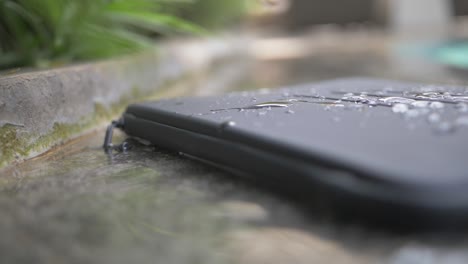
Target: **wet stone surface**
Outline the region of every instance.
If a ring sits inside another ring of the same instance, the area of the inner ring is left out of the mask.
[[[0,220],[0,263],[415,263],[423,260],[427,263],[464,263],[468,258],[465,248],[468,244],[463,236],[455,238],[438,234],[402,236],[356,226],[336,224],[316,216],[306,215],[302,209],[294,207],[285,200],[238,181],[233,176],[183,157],[134,142],[129,152],[106,155],[101,148],[103,131],[75,141],[59,149],[9,170],[3,175],[0,187],[0,209],[2,213]],[[116,141],[123,140],[122,135],[117,135]]]
[[[183,159],[177,155],[156,151],[151,147],[139,146],[130,152],[105,155],[100,146],[102,132],[89,138],[82,139],[67,146],[58,151],[36,159],[7,172],[7,176],[2,178],[0,201],[2,216],[0,220],[0,263],[156,263],[229,263],[231,257],[219,250],[225,246],[225,233],[238,225],[240,221],[228,219],[229,206],[243,207],[243,203],[219,198],[221,193],[234,191],[231,184],[216,183],[212,178],[220,172]],[[253,207],[252,218],[263,217],[264,211]],[[214,188],[217,192],[208,192]]]

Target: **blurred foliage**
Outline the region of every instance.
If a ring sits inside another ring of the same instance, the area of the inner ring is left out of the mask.
[[[241,13],[243,0],[91,0],[0,0],[0,69],[22,66],[47,66],[51,63],[60,64],[75,61],[100,59],[118,55],[127,54],[151,46],[155,36],[179,33],[203,34],[207,31],[199,24],[209,28],[225,23]]]
[[[218,29],[230,25],[234,22],[238,21],[241,16],[245,13],[249,3],[255,1],[251,0],[195,0],[191,6],[179,6],[181,10],[181,15],[186,18],[197,23],[206,28],[213,29]]]

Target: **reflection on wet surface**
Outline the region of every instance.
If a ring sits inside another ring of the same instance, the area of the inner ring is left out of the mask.
[[[306,243],[310,240],[322,247],[307,255],[324,260],[323,249],[329,251],[329,257],[338,254],[338,259],[346,259],[351,253],[337,251],[340,245],[329,241],[321,245],[320,238],[294,227],[304,225],[300,211],[296,211],[284,202],[232,180],[229,175],[179,156],[133,142],[134,148],[127,153],[104,154],[100,146],[103,137],[101,132],[75,141],[59,149],[7,171],[0,186],[0,209],[2,213],[0,220],[0,258],[3,263],[133,263],[192,263],[243,263],[272,260],[285,236],[298,237]],[[289,250],[294,256],[297,245],[293,244]],[[280,259],[287,260],[292,256],[285,255]],[[244,252],[241,257],[234,252]],[[123,140],[121,134],[116,140]]]
[[[213,183],[209,179],[219,172],[182,159],[178,156],[156,151],[152,148],[142,146],[127,154],[119,153],[108,157],[101,149],[102,134],[100,133],[66,146],[59,150],[19,166],[2,178],[0,201],[1,216],[0,221],[0,258],[3,263],[153,263],[156,258],[158,263],[185,263],[193,261],[197,263],[224,263],[229,259],[217,250],[223,246],[223,234],[233,224],[225,220],[222,200],[216,200],[216,194],[208,191]],[[231,189],[220,184],[218,190]]]
[[[466,263],[468,259],[465,236],[455,239],[438,235],[398,236],[358,227],[336,225],[318,216],[304,216],[302,211],[282,199],[236,181],[228,174],[176,155],[138,144],[127,153],[115,153],[111,156],[106,155],[101,148],[104,130],[58,148],[52,152],[4,171],[0,179],[0,263],[251,263]],[[399,75],[400,58],[389,58],[378,48],[369,50],[358,40],[355,51],[348,48],[343,54],[336,49],[325,52],[311,52],[310,56],[291,60],[257,62],[251,79],[247,79],[243,88],[274,87],[352,75],[394,78]],[[377,94],[338,94],[334,98],[310,98],[298,97],[291,101],[259,102],[252,97],[250,107],[267,111],[269,107],[284,108],[285,114],[294,114],[290,104],[312,101],[325,104],[332,109],[358,103],[368,106],[380,105],[390,107],[395,114],[408,115],[421,109],[431,108],[426,117],[430,122],[441,123],[441,108],[432,98],[447,96],[443,94],[404,94],[405,102],[393,94],[382,98]],[[453,80],[453,75],[442,70],[435,75],[428,75],[420,68],[419,73],[408,79],[423,81],[434,79]],[[449,105],[458,108],[461,114],[466,112],[465,95],[454,95],[460,102]],[[457,121],[462,125],[468,122],[463,119]],[[331,41],[342,46],[343,41]],[[115,141],[124,139],[120,134]]]
[[[111,156],[104,153],[101,148],[104,130],[66,145],[57,150],[20,165],[8,171],[2,178],[0,189],[0,209],[2,213],[0,220],[0,259],[2,263],[282,263],[411,263],[424,257],[430,263],[461,263],[468,258],[463,240],[437,236],[401,236],[381,233],[377,230],[365,230],[361,227],[336,225],[318,216],[305,216],[302,211],[281,198],[273,196],[237,181],[230,175],[177,155],[133,142],[134,147],[127,153],[114,152]],[[123,140],[123,135],[117,135],[116,141]]]

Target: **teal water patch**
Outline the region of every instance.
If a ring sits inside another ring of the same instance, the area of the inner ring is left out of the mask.
[[[460,41],[449,43],[444,44],[434,50],[433,55],[434,59],[443,64],[461,68],[468,69],[468,40],[463,40],[465,41]]]
[[[423,59],[426,58],[426,59],[431,58],[434,51],[435,50],[439,48],[441,44],[440,43],[430,42],[418,42],[414,43],[406,43],[398,45],[397,45],[395,49],[398,56],[406,57],[410,57]]]
[[[427,42],[406,44],[400,45],[396,47],[396,52],[398,56],[427,60],[427,61],[453,67],[468,69],[468,40],[454,40],[456,41],[438,42]]]

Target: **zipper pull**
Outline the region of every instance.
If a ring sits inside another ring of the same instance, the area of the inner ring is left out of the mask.
[[[116,121],[117,120],[112,121],[110,125],[107,127],[103,146],[104,150],[106,153],[110,153],[114,148],[114,146],[112,142],[113,134],[114,129],[116,128],[123,129],[124,125],[124,122],[122,118],[120,118],[120,119]]]

